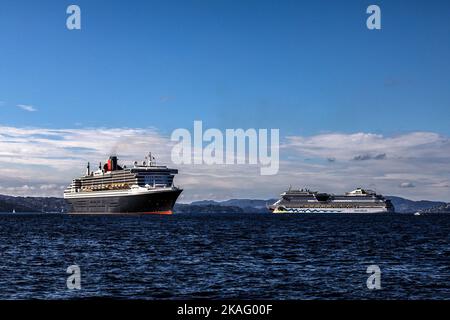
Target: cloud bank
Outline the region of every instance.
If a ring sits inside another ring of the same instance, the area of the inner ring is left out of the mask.
[[[398,195],[418,200],[425,199],[450,201],[450,143],[448,138],[433,132],[414,132],[390,137],[369,133],[359,133],[349,134],[333,133],[310,136],[290,136],[284,138],[280,147],[280,172],[274,176],[260,176],[259,167],[252,165],[186,165],[176,166],[180,171],[175,183],[185,189],[180,200],[186,202],[203,199],[222,200],[232,198],[275,198],[290,185],[297,187],[307,187],[327,192],[341,193],[360,186],[375,189],[383,194]],[[123,164],[130,164],[135,160],[141,160],[147,152],[151,151],[156,155],[159,162],[171,166],[170,153],[173,145],[169,138],[154,128],[141,129],[131,128],[60,129],[38,128],[23,128],[0,126],[0,193],[18,195],[61,196],[64,188],[76,177],[84,173],[88,160],[94,168],[100,161],[104,162],[110,154],[116,153]]]

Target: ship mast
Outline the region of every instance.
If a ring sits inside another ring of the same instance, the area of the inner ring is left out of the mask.
[[[153,166],[156,165],[156,160],[155,162],[152,160],[155,160],[155,157],[153,157],[151,152],[149,152],[148,155],[148,164],[149,166]]]

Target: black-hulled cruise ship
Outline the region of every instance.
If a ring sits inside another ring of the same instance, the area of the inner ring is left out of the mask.
[[[281,194],[281,198],[268,208],[275,213],[385,213],[394,212],[394,208],[390,200],[385,199],[384,197],[371,190],[366,190],[361,188],[348,192],[343,195],[337,195],[312,191],[307,189],[295,190],[289,188],[289,190]]]
[[[111,156],[104,166],[100,163],[98,170],[91,172],[89,162],[85,175],[72,181],[71,185],[64,191],[64,197],[69,203],[71,213],[80,214],[171,214],[175,203],[182,190],[173,185],[174,176],[178,173],[178,169],[171,169],[165,166],[156,165],[153,158],[150,154],[142,164],[135,162],[133,167],[119,166],[117,156]]]

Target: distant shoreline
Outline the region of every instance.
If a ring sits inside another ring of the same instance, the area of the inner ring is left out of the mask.
[[[189,204],[178,203],[175,205],[174,212],[179,213],[248,213],[270,213],[265,205],[273,203],[278,199],[269,199],[265,200],[257,199],[231,199],[223,201],[215,201],[211,200],[195,201]],[[16,213],[66,213],[69,207],[63,198],[51,197],[29,197],[0,195],[0,213],[13,213],[14,209]],[[416,201],[394,196],[387,196],[386,198],[392,201],[396,210],[395,212],[400,214],[420,212],[425,213],[450,213],[450,204],[445,202],[421,200],[422,201]]]

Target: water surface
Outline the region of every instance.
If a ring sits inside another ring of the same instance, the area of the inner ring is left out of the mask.
[[[308,215],[236,214],[219,215],[211,214],[159,216],[85,216],[22,214],[0,214],[0,299],[57,299],[99,297],[111,297],[125,299],[241,298],[246,299],[450,299],[450,215],[413,216],[409,215]],[[66,268],[74,263],[81,267],[81,290],[69,291],[66,286]],[[374,263],[381,268],[381,290],[368,290],[366,268]]]

